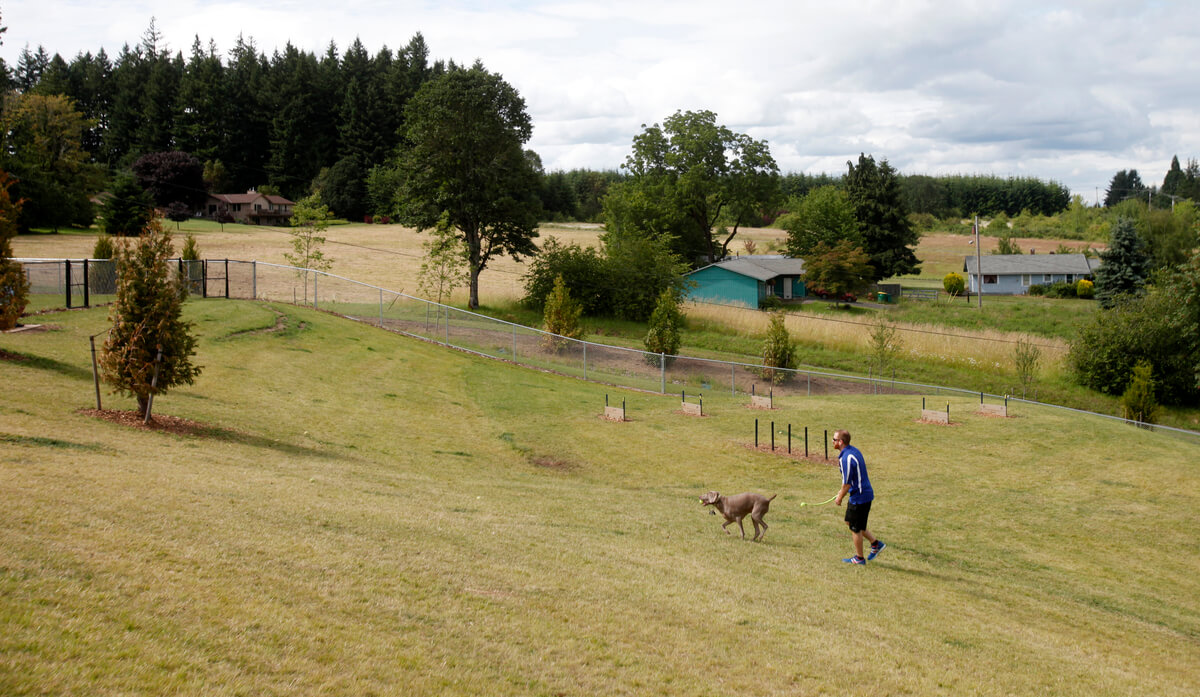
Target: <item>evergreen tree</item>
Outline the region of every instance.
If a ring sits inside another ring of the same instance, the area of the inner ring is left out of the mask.
[[[583,310],[578,301],[571,298],[570,293],[562,277],[557,276],[553,288],[547,299],[544,312],[544,330],[549,333],[543,338],[547,348],[557,352],[565,349],[570,343],[567,339],[579,339],[583,334],[583,328],[579,321]]]
[[[328,137],[321,133],[331,122],[333,105],[328,97],[320,92],[319,65],[314,55],[302,53],[289,43],[282,57],[277,56],[272,66],[272,79],[278,107],[271,124],[271,153],[267,168],[270,182],[280,188],[282,194],[290,198],[300,197],[327,162],[324,158],[328,153],[321,150],[321,142]]]
[[[1155,424],[1159,408],[1155,395],[1155,382],[1152,376],[1153,368],[1148,362],[1141,362],[1134,367],[1128,387],[1121,397],[1123,418],[1146,424]]]
[[[133,236],[140,235],[150,222],[153,214],[153,201],[149,195],[135,180],[131,175],[123,174],[116,179],[110,195],[102,204],[100,215],[102,229],[110,236]]]
[[[846,192],[858,221],[863,245],[873,271],[872,282],[895,276],[920,272],[920,263],[912,249],[919,241],[920,236],[909,220],[903,203],[896,173],[885,159],[878,166],[873,157],[860,154],[858,165],[848,162],[849,171],[845,179]]]
[[[267,68],[265,58],[259,54],[253,41],[239,36],[232,51],[230,64],[225,72],[224,97],[225,113],[224,142],[220,159],[225,165],[234,190],[243,192],[262,183],[270,145],[272,108],[266,75]]]
[[[1151,267],[1151,260],[1144,241],[1138,233],[1132,220],[1121,217],[1113,228],[1109,248],[1099,254],[1103,264],[1095,271],[1095,295],[1102,308],[1109,309],[1126,298],[1141,295],[1148,280]]]
[[[791,375],[790,371],[781,369],[795,369],[798,365],[796,345],[791,338],[785,322],[785,313],[781,311],[771,312],[769,327],[763,346],[763,362],[764,368],[759,375],[765,379],[771,380],[775,384],[784,383]]]
[[[1176,195],[1185,178],[1184,173],[1180,165],[1177,155],[1172,158],[1170,169],[1164,178],[1161,190],[1162,194]]]
[[[650,318],[648,332],[644,340],[645,350],[653,354],[666,354],[671,361],[678,352],[681,341],[680,331],[683,321],[679,298],[674,289],[665,289],[659,296],[655,309]],[[648,356],[653,362],[657,365],[657,357]]]
[[[8,330],[15,327],[27,304],[29,284],[21,264],[12,261],[11,239],[17,234],[21,200],[12,200],[9,190],[14,182],[8,174],[0,169],[0,330]]]
[[[100,361],[103,378],[118,392],[136,397],[140,414],[146,414],[151,396],[163,393],[178,385],[192,384],[201,369],[192,363],[196,340],[192,333],[193,324],[182,319],[182,307],[187,294],[187,287],[168,261],[173,253],[170,235],[157,220],[152,220],[136,243],[121,243],[117,252],[117,294],[109,316],[113,324],[104,345]]]
[[[191,49],[191,53],[179,81],[175,118],[175,142],[179,150],[190,153],[203,162],[219,159],[221,152],[224,101],[222,91],[224,69],[214,43],[210,40],[207,50],[201,46],[200,39],[196,35]]]
[[[1113,207],[1122,201],[1132,198],[1145,197],[1146,186],[1142,182],[1136,169],[1118,171],[1114,176],[1107,190],[1104,205],[1107,208]]]

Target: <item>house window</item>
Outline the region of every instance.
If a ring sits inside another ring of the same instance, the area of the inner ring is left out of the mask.
[[[242,204],[238,203],[234,203],[236,204],[232,204],[232,211],[235,212],[240,212],[242,208]]]
[[[1075,279],[1074,278],[1074,274],[1067,274],[1066,277],[1066,282],[1069,283],[1073,283]]]
[[[1027,287],[1031,285],[1031,275],[1027,274],[1023,274],[1021,278],[1021,286]]]
[[[989,275],[985,274],[983,277],[983,284],[994,284],[998,283],[998,275]]]

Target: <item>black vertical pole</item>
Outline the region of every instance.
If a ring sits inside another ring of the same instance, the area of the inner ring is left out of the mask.
[[[207,299],[208,272],[207,271],[208,261],[203,259],[202,264],[202,297]]]
[[[759,443],[759,421],[756,417],[755,422],[755,447],[757,450]]]
[[[83,280],[84,302],[84,308],[90,307],[89,286],[89,259],[83,259]]]
[[[805,457],[807,458],[809,454],[809,445],[808,432],[808,428],[806,425],[804,431],[805,453]]]
[[[65,269],[65,298],[66,306],[68,309],[72,308],[71,299],[71,263],[69,259],[64,259]]]
[[[227,258],[224,260],[225,272],[225,298],[228,299],[229,297],[229,261]]]
[[[770,422],[771,428],[771,449],[773,453],[775,446],[775,425],[773,421]]]
[[[703,416],[704,412],[703,411],[703,398],[702,393],[699,398],[700,411],[700,415]]]
[[[605,396],[606,408],[609,406],[609,397],[607,393]]]
[[[827,428],[824,432],[825,448],[825,460],[829,460],[828,445],[828,433]]]
[[[787,451],[790,456],[791,452],[791,425],[789,422],[788,427],[788,434],[787,447]]]
[[[102,409],[99,382],[95,343],[94,340],[96,335],[91,335],[89,339],[91,347],[91,353],[93,372],[96,400],[96,407],[98,411]]]

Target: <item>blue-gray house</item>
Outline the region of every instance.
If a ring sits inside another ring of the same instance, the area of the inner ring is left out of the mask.
[[[1027,294],[1030,286],[1060,282],[1073,283],[1083,278],[1090,278],[1101,261],[1076,252],[1076,254],[984,255],[980,260],[975,256],[964,257],[963,271],[967,274],[969,291],[976,294],[981,286],[983,294]]]
[[[689,292],[688,299],[721,304],[738,304],[757,309],[762,298],[772,294],[784,300],[805,297],[805,286],[803,280],[803,260],[777,255],[747,255],[726,259],[696,270],[685,276],[696,284]]]

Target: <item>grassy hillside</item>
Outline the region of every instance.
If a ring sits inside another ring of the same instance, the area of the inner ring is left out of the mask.
[[[952,401],[953,427],[918,424],[916,397],[795,398],[769,414],[719,394],[705,395],[706,418],[680,415],[678,398],[609,389],[612,401],[628,400],[631,422],[601,420],[605,388],[446,350],[301,308],[194,299],[186,309],[201,334],[198,383],[156,399],[156,411],[204,424],[194,436],[133,429],[81,414],[94,400],[86,338],[107,326],[104,309],[40,315],[51,331],[0,335],[0,694],[579,694],[923,694],[1192,695],[1200,688],[1200,588],[1192,546],[1200,490],[1198,445],[1064,412],[1023,408],[1008,419],[974,417],[970,400]],[[866,455],[879,497],[870,526],[890,547],[864,569],[841,563],[851,547],[838,508],[799,505],[829,499],[839,484],[833,467],[750,450],[754,417],[818,430],[847,427]],[[726,536],[695,498],[708,490],[777,492],[762,545]],[[132,401],[106,395],[106,407],[132,408]]]

